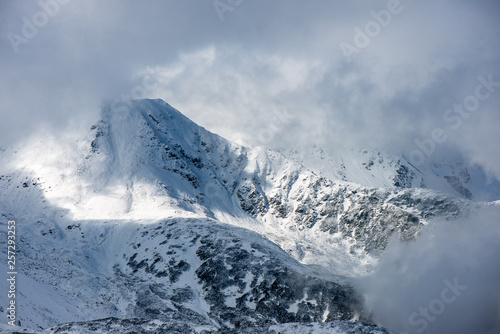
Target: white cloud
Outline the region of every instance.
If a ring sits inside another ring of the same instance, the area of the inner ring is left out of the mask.
[[[286,1],[245,1],[220,21],[210,2],[189,1],[177,2],[151,1],[144,5],[131,1],[72,1],[61,7],[59,11],[16,55],[6,37],[9,32],[21,33],[24,16],[29,17],[41,9],[36,2],[3,2],[0,14],[0,29],[4,37],[0,42],[0,116],[0,142],[9,143],[26,137],[42,123],[55,128],[65,127],[72,122],[86,124],[98,117],[98,109],[102,99],[112,99],[131,92],[143,80],[145,68],[159,69],[161,86],[147,94],[161,97],[202,125],[233,140],[240,139],[251,144],[265,144],[270,146],[318,144],[331,149],[347,145],[367,145],[408,154],[415,149],[414,139],[427,139],[434,128],[443,126],[443,112],[457,101],[462,101],[474,88],[479,75],[486,76],[500,67],[500,25],[497,20],[500,9],[495,1],[468,2],[464,1],[401,1],[403,11],[393,16],[390,23],[348,62],[339,48],[340,42],[352,42],[355,27],[363,27],[374,18],[369,11],[387,9],[388,1],[363,1],[354,3]],[[500,133],[495,129],[500,94],[494,94],[459,130],[450,132],[448,140],[437,148],[436,156],[457,147],[472,159],[488,167],[491,172],[500,177],[495,143],[500,140]],[[285,115],[285,121],[279,121],[280,115]]]
[[[500,328],[500,270],[497,263],[500,242],[500,231],[498,223],[499,211],[498,207],[485,209],[471,217],[460,221],[437,221],[425,227],[421,236],[413,242],[392,242],[381,259],[373,275],[364,278],[359,281],[359,287],[364,292],[367,310],[376,321],[399,333],[467,333],[490,334],[497,333]]]

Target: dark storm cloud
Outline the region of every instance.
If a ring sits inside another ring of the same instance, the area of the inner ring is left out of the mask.
[[[86,124],[95,120],[102,100],[133,94],[135,88],[143,84],[145,70],[153,71],[158,77],[158,85],[145,91],[145,96],[163,98],[202,125],[231,139],[241,139],[251,145],[288,146],[317,144],[332,149],[344,145],[373,146],[409,155],[420,149],[415,140],[431,145],[432,131],[437,128],[446,131],[446,140],[435,144],[430,158],[456,149],[500,176],[498,142],[500,92],[494,92],[455,129],[442,118],[446,110],[473,94],[481,75],[499,81],[500,27],[498,23],[499,6],[496,1],[373,1],[344,2],[336,1],[229,1],[222,21],[212,1],[150,1],[140,4],[133,1],[40,1],[3,1],[0,12],[0,118],[1,143],[10,143],[24,138],[40,126],[65,127],[73,123]],[[41,25],[27,39],[22,33],[27,21]],[[356,52],[346,55],[345,44],[356,48]],[[12,43],[13,33],[26,39]],[[44,6],[50,15],[43,21]]]

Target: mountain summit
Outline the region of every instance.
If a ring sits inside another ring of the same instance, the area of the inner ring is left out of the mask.
[[[352,286],[351,278],[369,273],[391,237],[412,241],[433,218],[448,219],[466,215],[483,204],[453,197],[427,189],[406,188],[388,189],[368,187],[320,176],[278,152],[261,148],[247,148],[230,142],[198,126],[162,100],[136,100],[120,108],[103,107],[101,118],[86,135],[77,139],[42,139],[16,149],[0,151],[2,158],[13,162],[2,170],[0,178],[1,213],[4,218],[15,220],[19,229],[18,247],[23,251],[18,270],[26,284],[19,287],[23,312],[20,317],[24,326],[39,329],[58,325],[52,331],[98,329],[109,332],[130,330],[146,332],[171,328],[180,333],[226,331],[300,333],[305,323],[313,323],[320,330],[342,333],[385,333],[383,329],[352,321],[372,321],[363,310],[361,297]]]

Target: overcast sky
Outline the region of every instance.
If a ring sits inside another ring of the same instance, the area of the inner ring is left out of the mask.
[[[403,154],[416,160],[459,151],[500,177],[500,103],[500,2],[492,0],[465,1],[326,1],[192,0],[142,1],[43,0],[39,1],[0,1],[0,144],[11,144],[29,136],[39,128],[67,128],[73,126],[87,126],[98,119],[100,104],[125,96],[161,98],[204,127],[229,139],[255,145],[296,147],[315,144],[333,150],[351,145],[375,147]],[[455,111],[448,108],[465,103],[469,110]]]

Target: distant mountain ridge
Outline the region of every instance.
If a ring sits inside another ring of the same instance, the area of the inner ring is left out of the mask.
[[[280,150],[283,154],[291,159],[302,163],[312,170],[330,179],[347,181],[369,187],[381,187],[390,189],[399,188],[424,188],[436,190],[455,196],[478,201],[494,201],[500,199],[500,180],[486,173],[482,167],[476,164],[467,164],[462,157],[457,157],[453,160],[431,161],[415,167],[402,155],[393,155],[369,148],[341,148],[332,153],[318,147],[307,148],[306,153],[292,150]]]

